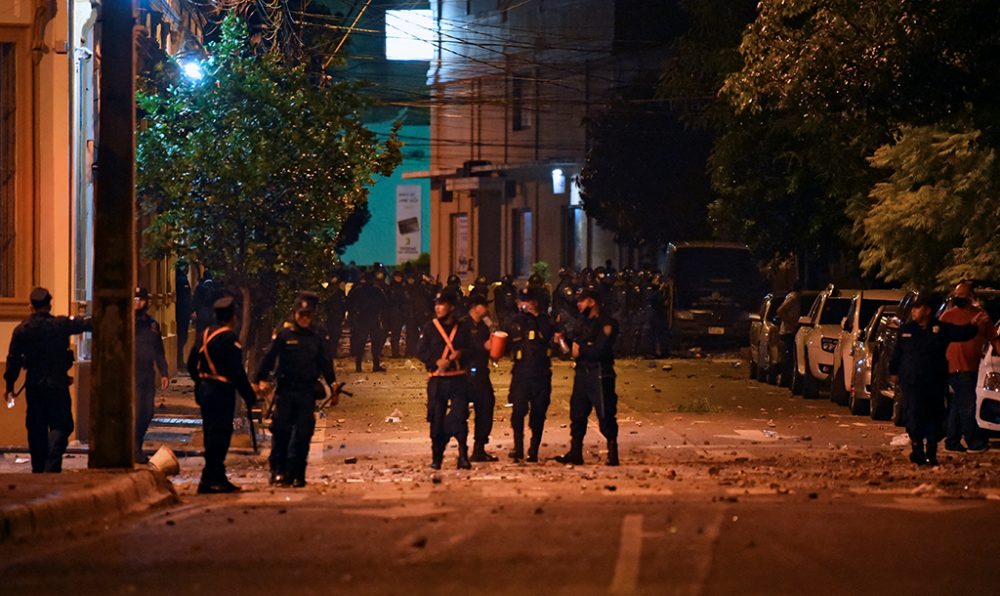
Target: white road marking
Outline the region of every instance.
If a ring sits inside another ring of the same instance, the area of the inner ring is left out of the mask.
[[[896,497],[889,503],[874,503],[867,506],[874,508],[896,509],[906,511],[928,513],[942,513],[974,508],[984,507],[992,504],[982,500],[977,501],[969,500],[949,500],[930,498],[908,497]]]
[[[697,596],[703,593],[705,585],[714,557],[715,545],[721,533],[721,529],[728,512],[724,507],[716,511],[709,524],[704,528],[704,532],[696,544],[691,546],[703,552],[694,558],[695,566],[688,592],[691,596]]]
[[[640,567],[643,533],[642,528],[643,518],[642,514],[631,514],[625,516],[622,523],[621,540],[618,557],[609,591],[612,595],[620,595],[635,594],[637,589]]]

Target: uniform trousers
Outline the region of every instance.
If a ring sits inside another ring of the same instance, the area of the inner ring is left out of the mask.
[[[209,380],[199,381],[196,387],[196,401],[200,407],[203,420],[204,438],[204,453],[205,463],[201,480],[202,484],[209,484],[226,481],[225,460],[231,441],[233,430],[233,420],[235,409],[235,388],[230,384]]]
[[[67,385],[43,380],[39,382],[29,384],[26,388],[26,425],[31,463],[33,473],[51,472],[56,473],[61,472],[62,458],[68,443],[68,438],[74,429],[70,394]]]
[[[433,448],[442,451],[452,437],[455,437],[460,445],[467,445],[469,406],[469,379],[464,375],[431,377],[428,382],[427,420],[430,425],[430,436]]]
[[[315,428],[315,394],[312,388],[294,389],[296,390],[283,389],[279,386],[276,393],[275,408],[271,424],[272,448],[269,460],[272,470],[284,472],[294,476],[304,476],[311,441]]]
[[[540,437],[543,431],[547,413],[551,398],[551,371],[541,371],[533,373],[523,373],[515,370],[512,376],[509,399],[513,405],[511,415],[511,424],[515,436],[523,436],[524,428],[524,419],[528,416],[528,425],[534,436]]]
[[[615,373],[602,374],[600,364],[576,363],[573,387],[570,400],[571,438],[577,442],[582,442],[587,430],[588,419],[592,410],[596,410],[600,431],[608,441],[616,440],[618,435],[617,410],[617,395],[615,391]]]
[[[474,431],[474,442],[484,444],[489,444],[489,439],[493,426],[493,417],[495,405],[495,393],[490,378],[489,371],[477,371],[470,375],[470,398],[475,410]]]

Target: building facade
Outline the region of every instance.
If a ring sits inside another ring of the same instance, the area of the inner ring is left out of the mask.
[[[53,314],[87,314],[91,297],[93,190],[92,168],[94,152],[99,49],[95,43],[99,21],[95,2],[88,0],[3,0],[0,4],[0,359],[5,360],[11,332],[29,313],[28,295],[34,286],[44,286],[53,293]],[[173,55],[200,40],[204,19],[189,0],[138,0],[137,47],[154,47]],[[175,298],[173,272],[168,262],[140,263],[137,279],[151,289],[154,316],[163,322],[167,350],[176,353],[176,324],[171,310]],[[87,438],[89,370],[89,338],[83,337],[75,347],[78,362],[72,373],[78,381],[72,387],[78,439]],[[0,446],[25,444],[23,398],[14,410],[0,414]]]
[[[437,30],[436,54],[427,76],[432,89],[431,116],[431,171],[421,174],[431,179],[432,272],[440,276],[456,273],[466,281],[480,275],[493,279],[505,274],[523,277],[530,275],[534,262],[543,261],[551,271],[561,266],[576,268],[603,266],[608,260],[617,267],[624,259],[612,236],[583,213],[576,178],[583,167],[589,146],[587,119],[600,111],[623,85],[661,70],[665,41],[656,31],[662,24],[664,2],[609,0],[469,0],[465,2],[431,2]]]

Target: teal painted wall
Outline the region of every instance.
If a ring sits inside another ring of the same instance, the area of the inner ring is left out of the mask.
[[[348,247],[342,257],[344,264],[354,261],[359,265],[368,265],[377,261],[387,265],[396,265],[396,185],[417,185],[421,187],[421,252],[429,252],[430,240],[430,182],[427,178],[404,180],[402,176],[404,172],[427,171],[430,167],[430,156],[429,143],[430,127],[425,124],[404,124],[399,133],[403,146],[403,160],[391,177],[380,179],[370,190],[369,199],[370,221],[361,232],[358,242]],[[382,136],[387,135],[391,129],[392,122],[368,123],[369,128]]]

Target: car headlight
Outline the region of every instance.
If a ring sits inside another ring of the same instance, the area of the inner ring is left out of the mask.
[[[821,349],[826,352],[834,352],[838,344],[838,339],[834,338],[822,338],[821,343]]]
[[[995,372],[991,372],[986,375],[984,379],[983,386],[984,389],[995,392],[1000,392],[1000,373]]]
[[[695,319],[694,315],[691,311],[685,310],[676,310],[675,313],[675,317],[679,320],[683,320],[690,321]]]

